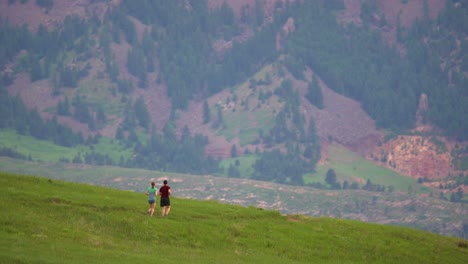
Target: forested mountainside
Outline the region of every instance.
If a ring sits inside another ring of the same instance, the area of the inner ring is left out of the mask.
[[[330,1],[224,1],[182,0],[174,1],[126,0],[118,1],[94,0],[64,1],[42,0],[8,0],[1,3],[0,65],[1,69],[1,127],[67,146],[97,144],[103,136],[117,141],[133,152],[114,159],[95,150],[78,155],[68,162],[87,162],[202,174],[219,172],[219,159],[241,155],[255,155],[252,174],[242,176],[295,184],[304,184],[303,175],[313,170],[323,155],[328,142],[337,142],[363,154],[375,161],[413,177],[440,178],[447,175],[466,177],[467,159],[468,116],[463,111],[467,109],[468,39],[468,2],[455,0],[439,1],[379,1],[334,0]],[[444,153],[444,171],[412,172],[404,169],[412,164],[395,156],[395,143],[398,135],[426,137],[430,143],[432,165],[442,159],[438,152]],[[407,5],[415,13],[391,12]],[[233,166],[228,175],[240,176]]]

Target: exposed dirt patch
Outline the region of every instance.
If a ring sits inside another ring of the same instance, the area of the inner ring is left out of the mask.
[[[321,139],[322,147],[322,161],[326,159],[327,153],[327,144],[329,139],[344,145],[363,155],[368,154],[377,144],[381,138],[381,133],[376,129],[374,121],[365,113],[357,102],[336,93],[329,88],[318,78],[321,86],[324,98],[324,109],[319,109],[311,104],[304,96],[307,92],[307,82],[294,79],[291,74],[286,72],[285,78],[292,80],[294,89],[297,89],[301,97],[301,111],[304,116],[307,128],[310,117],[313,117],[316,123],[317,133]],[[241,156],[246,147],[253,152],[256,146],[261,150],[264,148],[260,145],[239,147],[239,138],[235,137],[229,141],[227,139],[216,134],[216,130],[211,127],[211,123],[207,124],[203,124],[203,102],[199,101],[192,101],[189,106],[187,111],[182,111],[178,113],[177,127],[180,134],[184,125],[188,126],[192,134],[201,134],[206,136],[211,140],[206,149],[206,154],[212,156],[225,158],[230,157],[230,153],[232,145],[238,146],[238,154]],[[214,95],[207,100],[209,107],[223,101],[231,95],[231,91],[225,90],[215,95]],[[280,85],[281,79],[273,78],[270,86],[275,87]],[[226,105],[225,111],[232,111],[233,105]],[[241,127],[232,128],[234,133],[238,134]],[[269,105],[268,107],[275,109],[280,106]],[[244,111],[239,108],[235,108],[237,113]],[[241,124],[245,126],[255,126],[255,124]],[[310,77],[313,73],[310,71],[306,74]],[[235,93],[241,99],[243,95]],[[214,113],[212,113],[212,118],[216,118]]]
[[[408,27],[413,23],[415,19],[422,18],[423,12],[424,1],[427,1],[429,9],[429,15],[432,19],[436,18],[439,13],[445,6],[446,0],[411,0],[406,3],[402,3],[402,1],[377,0],[379,7],[383,11],[386,18],[387,22],[394,26],[396,23],[398,15],[400,15],[401,26]]]
[[[396,42],[396,35],[397,21],[399,16],[401,26],[407,28],[411,26],[415,19],[423,18],[424,0],[412,0],[405,3],[396,0],[392,1],[384,0],[376,0],[380,12],[373,14],[374,20],[373,28],[381,32],[384,39],[389,45],[397,45],[403,55],[405,50]],[[353,23],[357,25],[363,24],[360,18],[361,8],[361,0],[344,0],[345,6],[346,8],[338,14],[338,20],[344,23]],[[429,17],[434,20],[445,5],[446,0],[427,0],[428,5]],[[386,24],[383,28],[378,25],[378,23],[385,18]]]
[[[324,109],[319,109],[310,103],[305,97],[307,90],[307,84],[303,82],[296,82],[296,87],[299,87],[300,94],[302,95],[301,104],[304,116],[306,117],[306,123],[311,115],[314,118],[319,136],[324,139],[330,139],[346,146],[358,153],[365,154],[375,146],[383,135],[376,128],[375,123],[356,101],[338,94],[332,90],[319,78],[317,78],[322,89],[324,104]],[[308,70],[307,75],[312,77],[313,71]]]
[[[66,0],[54,1],[53,7],[49,10],[36,5],[36,1],[28,1],[24,4],[21,4],[18,0],[13,4],[9,4],[6,0],[0,2],[0,17],[8,19],[10,23],[21,26],[26,24],[31,31],[35,31],[41,23],[49,29],[62,22],[66,16],[75,14],[83,17],[87,14],[95,14],[99,16],[103,15],[107,9],[107,3],[100,3],[99,1],[85,0]]]
[[[298,217],[297,215],[288,215],[287,218],[288,221],[293,222],[299,222],[301,221]]]
[[[429,139],[422,136],[403,136],[403,135],[382,145],[382,147],[376,149],[372,156],[374,160],[402,174],[415,178],[422,178],[426,177],[430,179],[439,179],[447,177],[449,172],[452,170],[451,160],[451,156],[448,148],[442,148]]]
[[[211,127],[213,123],[203,124],[203,107],[204,101],[192,100],[189,105],[186,111],[179,111],[178,114],[179,118],[176,122],[179,137],[181,134],[183,128],[186,124],[192,134],[192,135],[199,134],[209,137],[209,143],[205,149],[206,155],[215,157],[226,158],[230,157],[230,153],[232,145],[238,143],[238,139],[234,139],[234,141],[230,142],[225,138],[216,134],[216,130]],[[225,90],[207,99],[208,106],[213,106],[222,98],[227,97],[230,91]],[[211,113],[212,119],[216,119],[216,113]]]
[[[17,74],[13,84],[8,87],[8,90],[11,95],[20,97],[25,105],[30,109],[36,109],[44,116],[49,116],[48,114],[43,112],[44,109],[55,106],[59,100],[58,98],[53,98],[51,95],[52,88],[48,80],[44,80],[38,81],[31,83],[29,75],[24,73]]]

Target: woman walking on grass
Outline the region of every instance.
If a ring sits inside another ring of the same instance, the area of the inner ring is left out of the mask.
[[[160,200],[160,205],[162,209],[162,216],[166,216],[169,214],[171,206],[170,205],[170,200],[169,196],[171,195],[171,188],[168,184],[168,182],[169,181],[165,180],[163,182],[164,185],[160,188],[159,193],[161,197]]]
[[[148,196],[148,202],[150,206],[148,213],[151,216],[153,216],[155,208],[156,198],[157,193],[155,187],[155,183],[153,180],[151,183],[151,187],[148,188],[145,194]]]

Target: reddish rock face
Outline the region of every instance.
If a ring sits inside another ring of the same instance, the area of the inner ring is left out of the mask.
[[[439,141],[443,143],[443,146],[435,143],[429,138],[421,136],[398,136],[398,138],[390,141],[377,148],[373,154],[374,160],[380,161],[390,168],[404,175],[414,178],[422,178],[426,177],[430,179],[441,179],[447,177],[452,169],[452,160],[449,149],[443,140]]]

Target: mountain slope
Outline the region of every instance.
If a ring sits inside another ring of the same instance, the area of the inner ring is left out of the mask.
[[[328,263],[346,262],[355,263],[464,263],[468,254],[465,241],[410,229],[323,218],[311,218],[300,216],[283,216],[276,212],[176,198],[172,198],[173,208],[169,217],[163,218],[156,216],[151,218],[146,215],[146,197],[141,193],[125,192],[99,187],[68,183],[42,178],[19,176],[2,173],[0,177],[2,199],[0,221],[2,222],[0,260],[4,262],[91,263],[117,263],[140,262],[159,260],[168,263],[253,263],[309,263],[313,262]]]
[[[204,1],[153,2],[149,1],[61,1],[49,7],[40,7],[38,3],[18,1],[2,2],[2,14],[18,26],[26,21],[36,40],[27,43],[41,43],[40,47],[26,47],[9,55],[2,77],[10,95],[21,97],[29,109],[37,109],[41,116],[72,128],[82,134],[89,143],[98,135],[125,141],[128,149],[135,152],[134,157],[148,157],[147,152],[141,151],[150,140],[150,133],[174,130],[179,140],[187,130],[207,137],[208,142],[204,150],[206,155],[224,159],[249,152],[279,149],[285,152],[295,148],[300,157],[305,151],[304,137],[313,119],[319,139],[315,147],[322,148],[322,164],[326,163],[327,146],[332,142],[339,143],[377,163],[405,175],[417,178],[424,177],[435,181],[429,186],[435,186],[437,180],[456,175],[466,178],[467,143],[433,137],[431,141],[444,145],[436,150],[431,146],[412,144],[411,151],[399,151],[400,147],[417,141],[420,133],[426,142],[431,136],[438,136],[441,130],[426,123],[427,115],[437,115],[437,111],[428,114],[428,107],[416,113],[418,98],[423,98],[426,87],[437,87],[431,73],[405,70],[419,59],[420,52],[409,52],[409,43],[417,50],[416,40],[405,42],[405,33],[409,35],[411,23],[424,16],[422,0],[391,5],[383,1],[327,1],[320,7],[309,4],[304,6],[325,15],[319,21],[307,21],[311,16],[299,16],[301,8],[285,1],[227,1],[233,10],[222,1],[208,1],[211,13],[204,9]],[[323,98],[323,107],[314,106],[306,97],[313,78],[317,78]],[[398,13],[405,7],[409,8],[401,13],[403,38],[397,42],[384,38],[387,43],[380,41],[378,34],[387,31],[395,37]],[[443,123],[451,117],[457,117],[454,127],[446,128],[462,135],[466,126],[456,109],[445,113],[438,121]],[[310,31],[306,24],[314,25],[328,21],[323,25],[355,21],[357,25],[337,26],[326,32]],[[47,50],[43,36],[56,37],[63,43],[55,53]],[[428,18],[435,19],[445,1],[428,1]],[[295,104],[278,90],[287,80],[293,84],[290,94],[299,95]],[[334,57],[335,50],[323,55],[320,51],[337,46],[342,51],[350,48],[357,53]],[[148,112],[150,122],[143,124],[136,113],[136,102]],[[126,155],[114,159],[114,164],[141,167]],[[454,105],[443,100],[435,101],[429,95],[429,108],[438,109],[437,104]],[[384,134],[403,133],[401,141],[382,139]],[[211,109],[212,121],[204,122],[204,102]],[[359,39],[353,39],[353,31],[372,45],[363,49]],[[304,159],[310,163],[305,173],[314,172],[316,159]],[[158,158],[150,157],[145,165],[166,169],[161,164],[153,165]],[[464,97],[450,95],[459,109]],[[464,45],[460,38],[457,43],[457,54],[462,53]],[[70,102],[65,115],[59,111],[65,101]],[[402,58],[398,59],[397,53],[385,45],[396,45]],[[293,139],[287,143],[279,137],[290,135]],[[314,41],[329,37],[332,43]],[[451,74],[461,63],[457,62],[449,70]],[[380,119],[372,120],[378,111],[383,113]],[[301,29],[311,38],[302,39]],[[428,150],[428,155],[410,155]],[[377,57],[365,57],[369,50]],[[408,78],[403,72],[417,72]],[[394,63],[403,67],[386,68]],[[152,148],[153,154],[164,147]],[[379,130],[377,126],[386,128],[392,132]],[[404,55],[415,60],[406,62]],[[362,74],[375,71],[375,76]],[[220,117],[214,117],[218,109]],[[230,151],[237,147],[235,155]]]

